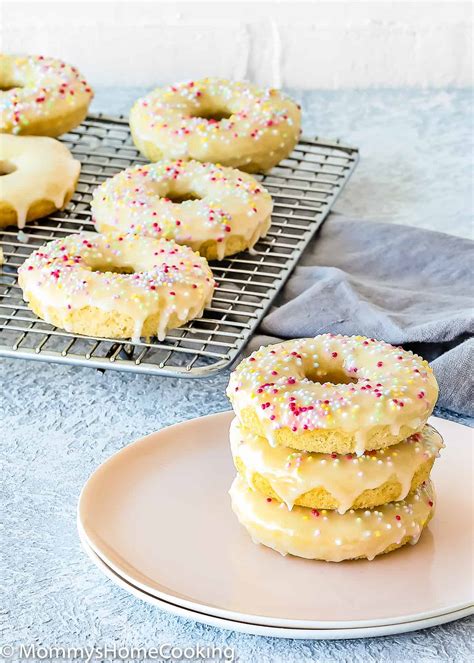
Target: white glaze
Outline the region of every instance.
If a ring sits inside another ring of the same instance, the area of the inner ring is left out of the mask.
[[[422,530],[434,508],[434,491],[431,481],[427,482],[401,502],[393,502],[371,510],[358,509],[349,511],[342,515],[336,511],[311,509],[298,506],[289,511],[285,504],[264,496],[250,488],[239,475],[234,481],[230,490],[232,508],[239,521],[247,530],[255,542],[269,546],[283,555],[290,554],[310,559],[320,559],[334,562],[361,557],[372,559],[393,544],[399,544],[407,535],[413,544],[417,542]]]
[[[21,230],[25,225],[28,212],[34,202],[42,200],[51,201],[58,210],[65,205],[75,189],[80,170],[80,162],[74,159],[66,146],[53,138],[33,136],[17,136],[5,134],[0,134],[0,162],[14,169],[8,174],[0,176],[0,203],[7,205],[15,210],[17,217],[16,223]]]
[[[231,375],[227,392],[238,418],[243,409],[250,407],[254,410],[270,443],[274,444],[274,431],[284,427],[295,433],[318,430],[340,430],[355,434],[358,454],[364,453],[368,433],[376,426],[389,426],[393,435],[397,435],[403,425],[414,431],[419,430],[432,411],[438,392],[436,380],[427,362],[418,356],[380,341],[359,336],[346,337],[341,335],[324,334],[313,338],[299,339],[261,348],[242,361]]]
[[[147,238],[131,235],[123,237],[108,238],[98,234],[84,232],[51,242],[32,254],[19,269],[19,282],[27,301],[34,296],[35,302],[41,302],[41,318],[50,322],[50,311],[60,312],[64,317],[66,330],[68,314],[72,309],[79,310],[92,306],[107,312],[113,311],[132,317],[134,321],[133,341],[139,341],[143,325],[149,316],[160,312],[156,334],[161,341],[165,336],[171,315],[176,314],[181,321],[200,316],[204,307],[212,297],[214,282],[206,260],[197,255],[187,247],[182,247],[168,240]],[[132,268],[135,273],[125,274],[106,271],[107,265],[111,268]],[[98,268],[102,271],[92,271]]]
[[[342,455],[304,452],[281,446],[272,447],[264,438],[255,435],[240,425],[237,419],[233,419],[230,430],[230,442],[233,459],[239,458],[244,463],[247,483],[251,485],[252,475],[257,473],[264,477],[281,500],[291,509],[298,498],[315,488],[322,487],[337,500],[339,513],[345,513],[352,505],[357,497],[366,490],[378,488],[389,480],[397,480],[400,484],[400,491],[396,499],[401,500],[406,497],[410,489],[413,477],[420,466],[425,462],[438,456],[440,450],[444,445],[441,437],[435,429],[428,425],[419,433],[398,444],[357,457],[352,454]]]
[[[93,96],[92,90],[77,69],[59,60],[41,56],[0,54],[0,84],[9,89],[0,92],[0,132],[17,134],[22,133],[35,134],[34,123],[50,119],[54,122],[56,118],[60,117],[82,107],[87,107]]]
[[[294,102],[276,89],[262,89],[248,83],[216,78],[206,78],[156,89],[145,97],[137,101],[130,114],[130,126],[135,143],[152,161],[159,158],[188,159],[217,163],[247,170],[267,170],[289,154],[298,140],[300,129],[300,109]],[[222,114],[229,115],[220,120],[213,118]]]
[[[218,258],[222,259],[228,253],[227,244],[235,237],[243,238],[248,246],[252,247],[259,238],[267,232],[271,221],[272,199],[266,190],[251,176],[234,169],[192,161],[161,161],[154,164],[136,166],[121,172],[106,181],[95,190],[91,206],[97,229],[101,232],[130,232],[155,237],[164,237],[189,246],[197,251],[210,240],[216,242]],[[182,197],[190,194],[197,196],[198,200],[188,200],[178,203],[172,201],[172,197]]]

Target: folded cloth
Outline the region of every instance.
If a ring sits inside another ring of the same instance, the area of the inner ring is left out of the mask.
[[[283,339],[312,336],[326,332],[373,337],[412,350],[430,361],[440,386],[439,406],[469,416],[474,416],[474,385],[472,376],[474,363],[474,292],[473,285],[474,241],[414,227],[350,219],[332,213],[305,252],[271,311],[265,318],[251,344],[251,349]]]

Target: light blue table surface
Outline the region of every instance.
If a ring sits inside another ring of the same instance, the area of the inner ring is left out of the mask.
[[[152,647],[168,641],[177,645],[212,644],[233,646],[241,662],[277,661],[296,663],[315,661],[379,662],[472,661],[472,620],[466,619],[428,630],[390,637],[343,641],[299,641],[249,636],[209,627],[169,615],[139,601],[111,583],[89,562],[80,547],[76,531],[75,511],[80,488],[98,465],[132,440],[170,424],[229,408],[224,392],[228,373],[197,381],[131,375],[14,360],[2,361],[0,404],[2,416],[1,548],[4,597],[2,601],[2,641],[17,646],[21,643],[73,646],[100,644]],[[335,209],[351,216],[417,225],[468,237],[472,237],[472,95],[470,91],[376,91],[315,92],[293,93],[303,104],[305,134],[335,137],[360,148],[361,162],[337,205]],[[114,114],[127,112],[132,101],[143,91],[135,89],[98,90],[93,110]]]

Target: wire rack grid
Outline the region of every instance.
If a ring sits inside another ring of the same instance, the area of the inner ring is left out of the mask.
[[[253,249],[211,264],[217,286],[214,298],[202,317],[170,332],[161,343],[156,339],[136,343],[75,335],[54,327],[37,318],[24,302],[17,281],[17,269],[32,251],[48,241],[84,230],[93,230],[90,209],[91,191],[105,179],[136,163],[145,163],[131,142],[127,119],[99,114],[91,116],[77,128],[62,138],[82,165],[78,186],[67,209],[30,224],[21,232],[12,227],[0,230],[0,245],[3,250],[4,262],[0,274],[0,355],[109,369],[173,376],[194,377],[207,376],[228,367],[241,351],[287,279],[303,251],[324,220],[358,162],[358,151],[334,141],[302,138],[289,157],[264,176],[256,176],[275,199],[270,232]]]

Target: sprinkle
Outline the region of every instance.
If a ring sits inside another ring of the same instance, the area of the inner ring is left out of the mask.
[[[21,75],[26,71],[35,81],[35,85],[26,85],[21,88],[14,88],[0,96],[0,112],[2,131],[16,134],[21,133],[22,129],[30,125],[34,128],[37,118],[49,117],[50,108],[59,109],[66,103],[68,108],[75,103],[71,100],[66,102],[64,96],[65,91],[69,88],[69,98],[77,94],[79,103],[87,104],[92,96],[92,89],[85,84],[77,69],[55,59],[31,56],[10,56],[4,55],[3,58],[7,60],[6,64]]]
[[[335,334],[324,334],[316,337],[285,342],[255,351],[250,359],[244,359],[231,376],[231,386],[236,381],[241,387],[242,398],[231,398],[238,415],[249,396],[259,409],[262,427],[270,436],[276,425],[295,434],[317,430],[335,431],[340,428],[349,431],[358,431],[359,443],[363,451],[366,437],[374,426],[394,427],[398,431],[402,415],[408,424],[426,419],[429,404],[435,401],[436,391],[434,377],[423,360],[410,352],[403,352],[386,343],[358,336],[351,337]],[[397,451],[393,449],[389,456],[374,454],[372,463],[394,463]],[[332,383],[334,370],[333,353],[337,353],[339,370],[343,373],[341,382]],[[346,455],[328,455],[335,461],[345,462]],[[272,388],[261,387],[270,382],[275,383]],[[383,368],[383,381],[380,377],[380,363]],[[399,355],[404,357],[403,363],[398,360]],[[261,415],[270,408],[267,417]],[[262,410],[260,405],[271,403]],[[229,388],[229,396],[233,396],[233,390]],[[345,382],[344,375],[351,380]],[[354,459],[347,456],[349,463]]]

